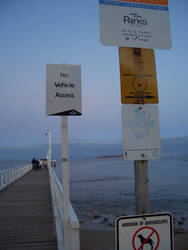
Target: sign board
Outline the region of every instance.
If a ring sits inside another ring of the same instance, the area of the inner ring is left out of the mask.
[[[156,68],[155,64],[154,51],[150,49],[129,48],[121,47],[119,50],[120,69],[121,91],[121,103],[131,103],[135,104],[138,103],[142,104],[147,103],[158,103],[158,92],[157,85]]]
[[[129,216],[121,217],[117,218],[116,223],[116,250],[132,250],[151,249],[155,250],[159,249],[172,250],[174,249],[173,236],[172,219],[172,215],[169,213],[162,213],[158,214],[150,214],[134,216]]]
[[[122,107],[122,125],[123,147],[123,155],[126,160],[145,160],[160,159],[160,138],[159,123],[159,119],[158,106],[154,104],[141,105],[131,104],[123,104]]]
[[[81,115],[81,65],[56,64],[47,64],[46,87],[46,111],[47,115],[73,116],[77,115]]]
[[[150,48],[167,49],[171,48],[170,28],[169,21],[168,4],[168,0],[99,0],[100,24],[100,39],[102,44],[104,45],[128,47],[145,48]]]

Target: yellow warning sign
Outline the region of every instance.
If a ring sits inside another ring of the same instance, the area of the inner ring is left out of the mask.
[[[129,48],[125,47],[120,47],[119,50],[120,72],[121,88],[121,102],[124,103],[136,104],[153,103],[158,103],[158,92],[157,85],[156,70],[154,52],[152,49]]]

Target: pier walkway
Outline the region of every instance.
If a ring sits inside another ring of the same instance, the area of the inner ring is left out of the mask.
[[[7,188],[0,192],[0,250],[38,250],[42,249],[49,250],[53,250],[57,249],[56,239],[52,236],[54,235],[53,214],[50,189],[49,174],[47,169],[42,169],[44,170],[31,171]]]

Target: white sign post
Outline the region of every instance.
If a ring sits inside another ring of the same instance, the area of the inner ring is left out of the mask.
[[[159,249],[172,250],[174,249],[173,236],[173,226],[172,228],[173,221],[171,213],[160,213],[158,214],[149,214],[134,216],[129,216],[121,217],[117,218],[116,223],[116,250],[132,250],[151,249],[155,250]]]
[[[63,216],[64,220],[63,222],[64,234],[64,238],[65,250],[67,250],[71,249],[71,243],[70,224],[70,190],[69,171],[69,165],[68,146],[68,120],[67,116],[62,116],[61,119],[62,148],[62,179],[63,195],[62,199],[63,203],[62,205],[63,211]]]
[[[62,116],[67,115],[81,115],[81,65],[55,64],[47,64],[46,89],[46,111],[47,115],[58,115]]]
[[[59,64],[47,64],[46,87],[46,111],[47,115],[61,116],[62,152],[62,179],[63,195],[62,199],[63,219],[63,225],[64,233],[63,237],[65,250],[71,250],[75,249],[74,245],[72,241],[72,237],[76,237],[71,235],[70,209],[70,192],[69,169],[68,144],[68,120],[67,116],[81,115],[81,66],[77,65]],[[76,249],[81,249],[78,245]]]
[[[170,28],[169,23],[168,0],[151,0],[153,1],[145,0],[99,0],[100,20],[100,40],[103,45],[107,45],[123,47],[150,48],[167,49],[171,48]]]

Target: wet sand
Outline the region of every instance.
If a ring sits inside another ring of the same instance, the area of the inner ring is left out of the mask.
[[[80,232],[80,236],[81,250],[115,250],[115,235],[114,231],[110,231],[92,230],[81,230]],[[178,231],[177,233],[175,229],[174,238],[174,250],[188,250],[188,231]]]

